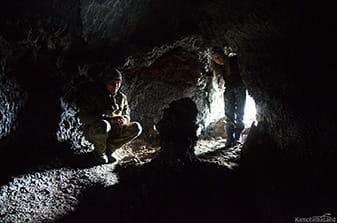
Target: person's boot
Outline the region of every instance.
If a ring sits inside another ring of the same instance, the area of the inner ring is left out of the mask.
[[[117,159],[113,156],[113,152],[112,151],[108,151],[107,149],[106,153],[108,160],[109,163],[113,163],[117,161]]]
[[[244,124],[241,122],[240,124],[239,122],[234,130],[234,140],[235,144],[240,144],[240,142],[241,132],[242,132],[244,128]]]
[[[233,139],[234,143],[235,144],[239,144],[240,142],[241,130],[237,130],[236,128],[234,135],[234,141]]]
[[[117,161],[117,159],[111,154],[113,153],[107,155],[108,159],[108,161],[109,163],[113,163]]]
[[[224,149],[225,147],[225,149],[234,146],[234,141],[235,143],[233,135],[233,128],[231,127],[226,127],[227,140],[226,141]]]
[[[100,154],[95,151],[93,153],[96,160],[99,164],[107,164],[108,162],[108,157],[105,153],[101,154]]]

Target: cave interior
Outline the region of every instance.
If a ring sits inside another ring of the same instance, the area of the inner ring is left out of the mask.
[[[337,160],[337,129],[335,101],[334,58],[336,38],[334,8],[327,3],[316,4],[305,1],[187,0],[69,0],[65,1],[47,0],[5,0],[0,10],[0,149],[1,155],[0,180],[0,222],[15,222],[181,222],[306,222],[310,218],[336,222],[337,212],[336,168]],[[143,133],[139,138],[116,153],[119,163],[100,165],[94,164],[92,154],[93,146],[85,140],[78,115],[77,98],[92,82],[100,79],[99,72],[106,65],[115,67],[123,73],[122,91],[128,96],[132,119],[142,123]],[[213,46],[223,47],[238,58],[240,71],[253,111],[246,125],[246,132],[240,145],[225,149],[223,90],[219,81],[207,78],[210,60],[207,49]]]

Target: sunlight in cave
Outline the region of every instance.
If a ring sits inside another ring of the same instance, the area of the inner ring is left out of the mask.
[[[244,120],[245,128],[249,128],[254,121],[256,122],[256,108],[254,99],[248,94],[248,91],[246,91],[246,102],[244,116]]]

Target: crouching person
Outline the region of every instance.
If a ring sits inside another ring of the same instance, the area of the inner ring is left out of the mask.
[[[142,131],[141,125],[137,122],[130,122],[129,108],[126,95],[121,92],[120,91],[122,80],[122,75],[117,69],[106,69],[103,73],[101,82],[86,91],[82,96],[79,105],[80,110],[79,115],[81,121],[84,125],[84,134],[87,140],[94,145],[94,153],[95,157],[100,164],[115,162],[117,160],[112,155],[114,151],[131,141],[140,135]]]

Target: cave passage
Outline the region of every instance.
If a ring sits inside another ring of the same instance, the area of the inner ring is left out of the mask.
[[[3,0],[0,10],[0,223],[27,222],[35,223],[54,222],[159,222],[163,223],[182,222],[279,223],[300,221],[307,222],[312,218],[329,218],[336,222],[337,192],[336,172],[337,166],[337,108],[333,103],[336,99],[335,69],[336,19],[335,6],[327,2],[290,1],[176,0],[70,0],[66,1],[46,0]],[[95,66],[103,63],[119,68],[124,76],[121,90],[127,94],[132,119],[142,124],[144,134],[126,147],[116,151],[117,164],[95,165],[91,152],[94,146],[85,140],[75,104],[79,91],[88,89],[85,84],[100,79],[100,70]],[[208,47],[223,47],[238,55],[239,68],[243,83],[249,92],[246,98],[244,121],[246,133],[241,136],[242,144],[223,149],[226,141],[222,78],[208,76],[210,61]]]
[[[254,121],[256,122],[257,121],[256,116],[256,106],[255,101],[249,94],[247,90],[246,92],[246,99],[245,110],[244,119],[243,121],[245,125],[245,128],[249,128]]]

